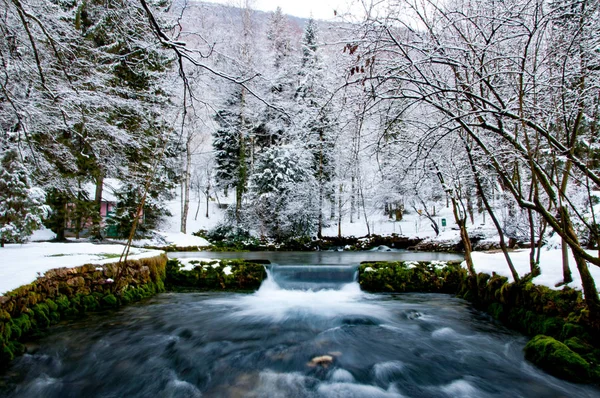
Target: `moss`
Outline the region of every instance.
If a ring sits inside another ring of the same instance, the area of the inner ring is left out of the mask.
[[[114,307],[118,305],[118,301],[116,297],[112,294],[106,294],[102,299],[103,304],[106,306],[110,307]]]
[[[579,336],[580,337],[584,337],[586,334],[585,328],[580,325],[579,325],[572,323],[565,323],[563,326],[560,336],[560,339],[564,341],[571,337]]]
[[[498,320],[500,320],[504,314],[504,307],[502,304],[498,303],[492,303],[488,308],[487,312],[493,317]]]
[[[564,341],[565,346],[566,345],[572,350],[580,354],[585,354],[590,353],[594,351],[594,347],[585,341],[577,337],[572,337]]]
[[[99,309],[99,305],[98,301],[95,296],[91,295],[83,295],[81,299],[81,303],[85,312],[94,311],[98,310]]]
[[[566,345],[548,336],[538,335],[528,342],[524,349],[525,353],[525,358],[554,376],[577,382],[586,382],[590,380],[590,364]]]
[[[8,312],[1,309],[0,310],[0,322],[8,322],[11,318],[10,314]]]
[[[53,300],[49,299],[45,300],[45,303],[48,307],[50,312],[53,312],[58,310],[58,306]]]
[[[31,307],[34,315],[35,325],[37,329],[41,329],[49,327],[51,323],[49,317],[50,311],[47,305],[43,303],[41,303]]]
[[[266,277],[266,272],[263,265],[242,260],[222,260],[220,263],[216,262],[200,262],[191,270],[181,270],[180,263],[176,260],[169,260],[166,270],[167,274],[166,284],[172,288],[185,287],[204,290],[252,290],[257,289]],[[156,291],[161,291],[165,286],[155,285]],[[230,267],[230,273],[226,275],[224,271],[226,267]]]
[[[13,330],[16,334],[15,338],[19,338],[23,335],[27,334],[31,330],[32,326],[31,320],[28,314],[21,314],[19,317],[13,318],[11,322],[12,322]]]
[[[552,317],[547,319],[543,322],[542,327],[541,333],[545,335],[552,336],[558,338],[562,331],[563,327],[565,323],[561,318],[556,317]]]

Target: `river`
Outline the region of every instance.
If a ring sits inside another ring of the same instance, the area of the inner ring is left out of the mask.
[[[599,397],[600,391],[590,386],[572,384],[547,375],[524,360],[522,350],[527,338],[505,328],[485,314],[475,310],[466,301],[442,294],[369,294],[361,291],[356,279],[356,265],[343,265],[329,257],[323,261],[330,265],[297,266],[269,265],[268,277],[254,294],[212,293],[166,293],[112,312],[91,315],[83,320],[53,327],[50,334],[29,347],[31,352],[18,358],[0,379],[0,396],[20,397],[367,397]],[[290,263],[299,264],[302,259],[294,258]],[[353,263],[357,256],[345,260]]]

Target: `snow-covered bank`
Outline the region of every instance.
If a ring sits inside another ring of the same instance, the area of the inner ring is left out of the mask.
[[[179,232],[168,232],[154,231],[154,236],[150,238],[137,240],[132,243],[136,246],[165,247],[171,246],[183,248],[184,247],[191,247],[195,246],[201,248],[205,248],[210,246],[210,244],[206,239],[196,236]]]
[[[542,248],[540,259],[541,274],[532,280],[535,284],[548,286],[553,289],[562,289],[562,286],[557,288],[555,284],[562,281],[562,253],[560,249],[554,249],[546,250]],[[478,252],[473,252],[472,255],[476,271],[490,274],[495,273],[509,278],[509,281],[513,281],[513,279],[503,253],[499,251],[494,253]],[[521,276],[530,272],[529,255],[529,249],[510,252],[510,257],[517,271]],[[570,264],[573,280],[568,286],[582,291],[581,279],[572,254],[570,254]],[[600,267],[590,264],[589,267],[592,275],[596,283],[596,287],[600,289]],[[597,255],[597,251],[588,251],[593,255]]]
[[[116,244],[111,245],[86,243],[64,243],[34,242],[25,244],[7,244],[6,247],[0,249],[0,295],[36,280],[37,276],[55,268],[80,266],[87,263],[100,264],[117,262],[125,246]],[[136,259],[157,256],[164,252],[157,250],[143,249],[132,247],[128,259]]]

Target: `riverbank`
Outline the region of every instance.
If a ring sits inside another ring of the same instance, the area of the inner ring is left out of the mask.
[[[22,342],[27,339],[43,335],[48,328],[62,320],[79,318],[87,313],[114,307],[148,297],[164,290],[165,270],[167,259],[166,254],[147,251],[136,255],[137,259],[129,259],[125,264],[118,264],[111,256],[81,266],[53,268],[40,275],[33,281],[3,294],[0,298],[0,368],[5,367],[16,356],[26,352]],[[69,264],[81,256],[90,256],[89,250],[86,254],[73,254],[72,258],[64,260],[61,264]],[[46,267],[54,266],[51,255]],[[4,272],[9,267],[2,267]]]
[[[359,282],[362,289],[371,292],[417,292],[452,293],[471,302],[475,308],[485,311],[497,320],[511,328],[532,337],[525,349],[526,358],[549,373],[557,377],[576,382],[600,384],[600,342],[595,338],[600,332],[597,322],[589,317],[580,291],[565,287],[560,290],[553,290],[545,286],[537,285],[526,278],[519,282],[510,282],[506,277],[496,274],[479,273],[475,279],[467,276],[467,270],[455,263],[437,262],[385,262],[363,263],[359,268]]]

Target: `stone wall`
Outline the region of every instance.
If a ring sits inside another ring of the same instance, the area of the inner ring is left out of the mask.
[[[15,356],[24,353],[24,347],[21,343],[24,339],[42,334],[50,325],[58,323],[61,319],[77,318],[88,312],[115,307],[153,295],[164,290],[165,270],[167,258],[164,254],[159,256],[128,261],[119,278],[119,269],[117,263],[99,265],[89,264],[73,268],[61,268],[48,271],[34,282],[11,291],[0,297],[0,368],[6,366]],[[118,278],[118,287],[114,284]]]

